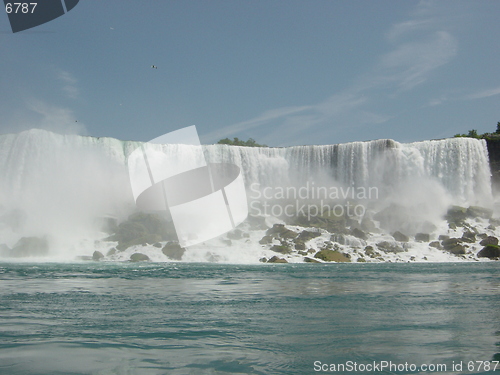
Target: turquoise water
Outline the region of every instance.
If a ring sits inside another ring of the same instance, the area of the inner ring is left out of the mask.
[[[234,265],[167,263],[0,264],[0,374],[314,374],[323,373],[352,374],[427,373],[419,367],[425,363],[441,374],[489,373],[480,361],[498,360],[500,349],[500,262],[449,264],[368,264]],[[344,371],[326,372],[316,371],[344,364]]]

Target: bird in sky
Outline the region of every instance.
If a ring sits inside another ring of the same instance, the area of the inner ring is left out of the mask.
[[[153,65],[152,64],[151,68],[157,69],[157,66]]]

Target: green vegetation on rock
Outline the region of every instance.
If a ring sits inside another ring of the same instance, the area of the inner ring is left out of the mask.
[[[240,140],[240,139],[236,137],[232,140],[228,138],[222,139],[217,142],[219,144],[231,145],[235,146],[256,147],[268,147],[267,145],[255,143],[257,142],[254,139],[250,138],[246,141]]]

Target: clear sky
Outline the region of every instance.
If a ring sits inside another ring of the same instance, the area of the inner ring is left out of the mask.
[[[309,144],[328,144],[384,138],[405,142],[447,137],[475,128],[480,132],[494,131],[500,118],[500,0],[453,1],[259,0],[142,0],[81,0],[77,6],[65,15],[36,28],[13,34],[4,11],[0,14],[0,133],[16,132],[35,127],[56,131],[146,141],[176,129],[196,124],[202,143],[209,144],[226,137],[253,138],[258,142],[274,146]]]

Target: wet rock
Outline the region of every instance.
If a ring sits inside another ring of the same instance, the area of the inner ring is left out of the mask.
[[[135,262],[150,261],[150,259],[147,255],[140,253],[135,253],[130,256],[130,260],[131,262]]]
[[[162,244],[159,242],[157,242],[152,245],[157,248],[162,248]]]
[[[92,260],[97,261],[98,261],[104,258],[104,255],[99,251],[94,251],[93,255],[92,256]]]
[[[446,216],[445,214],[445,219],[450,223],[459,223],[463,222],[466,218],[467,216],[467,208],[459,206],[451,206],[448,210]]]
[[[396,253],[404,252],[405,250],[399,243],[395,242],[386,241],[382,241],[382,242],[376,244],[379,249],[385,252]]]
[[[484,246],[491,245],[498,245],[498,238],[497,238],[493,236],[489,236],[485,238],[480,242],[480,245]]]
[[[361,230],[362,229],[354,228],[352,231],[352,235],[363,240],[367,240],[369,238],[368,234]]]
[[[274,256],[267,261],[269,263],[288,263],[286,259],[280,258],[276,257],[278,256]]]
[[[294,224],[306,227],[312,227],[325,229],[331,233],[347,233],[350,231],[346,228],[347,226],[347,221],[344,217],[335,215],[334,213],[329,210],[325,210],[321,215],[301,215],[296,217],[293,221]]]
[[[109,249],[106,255],[107,256],[111,256],[115,254],[116,252],[117,254],[117,250],[116,248],[113,248]]]
[[[272,228],[271,228],[266,231],[266,235],[281,238],[287,239],[291,239],[297,237],[298,235],[299,234],[287,228],[282,224],[274,224]]]
[[[365,255],[370,256],[368,257],[374,258],[380,255],[374,250],[375,249],[371,246],[366,246],[364,249]]]
[[[305,250],[306,248],[305,244],[302,242],[296,241],[295,244],[295,249],[298,250]]]
[[[491,259],[495,259],[500,258],[500,246],[489,244],[491,245],[486,245],[483,249],[478,252],[477,256],[480,257],[485,257]]]
[[[280,245],[273,245],[270,250],[283,254],[288,254],[292,252],[291,248],[287,245],[286,244],[282,244]]]
[[[162,241],[176,239],[175,229],[173,228],[173,224],[168,222],[162,217],[160,215],[138,212],[129,216],[127,220],[119,224],[115,233],[115,234],[105,239],[108,241],[118,241],[119,243],[117,247],[118,250],[122,251],[134,245],[140,245],[153,244]]]
[[[181,247],[179,243],[175,242],[169,242],[162,248],[162,253],[170,259],[173,260],[181,260],[185,252],[185,248]]]
[[[266,263],[267,262],[267,258],[265,257],[262,258],[261,259],[260,257],[259,262]]]
[[[468,217],[475,218],[480,218],[489,219],[492,217],[493,211],[490,209],[482,207],[476,206],[471,206],[467,209],[466,213]]]
[[[324,249],[316,253],[314,257],[321,260],[329,262],[350,262],[351,260],[345,255],[336,250]]]
[[[427,233],[416,233],[415,237],[415,241],[420,242],[429,242],[430,240],[430,235]]]
[[[260,241],[259,239],[259,244],[262,244],[263,245],[272,243],[273,239],[273,237],[269,235],[264,236]]]
[[[443,241],[448,239],[451,237],[447,235],[439,235],[438,239],[439,241]]]
[[[396,241],[403,242],[408,242],[410,237],[404,234],[399,231],[395,231],[397,232],[394,232],[392,236],[393,236]]]
[[[304,258],[304,262],[311,263],[322,263],[317,260],[312,258],[306,257]]]
[[[458,244],[461,244],[463,240],[460,238],[449,238],[441,241],[441,245],[446,249],[449,247],[452,247]]]
[[[439,241],[432,241],[434,242],[430,242],[429,245],[431,247],[437,248],[438,249],[442,249],[442,247]]]
[[[366,260],[364,258],[360,257],[357,259],[357,262],[366,262]]]
[[[303,230],[299,235],[297,239],[305,243],[306,242],[310,240],[318,237],[322,235],[321,234],[320,232],[316,232],[305,230]]]
[[[446,250],[453,254],[457,255],[461,255],[466,253],[466,247],[460,244],[458,244],[451,247],[446,248]]]
[[[466,230],[468,231],[464,231],[464,232],[461,239],[465,242],[471,243],[475,243],[476,241],[476,234],[473,232]]]

